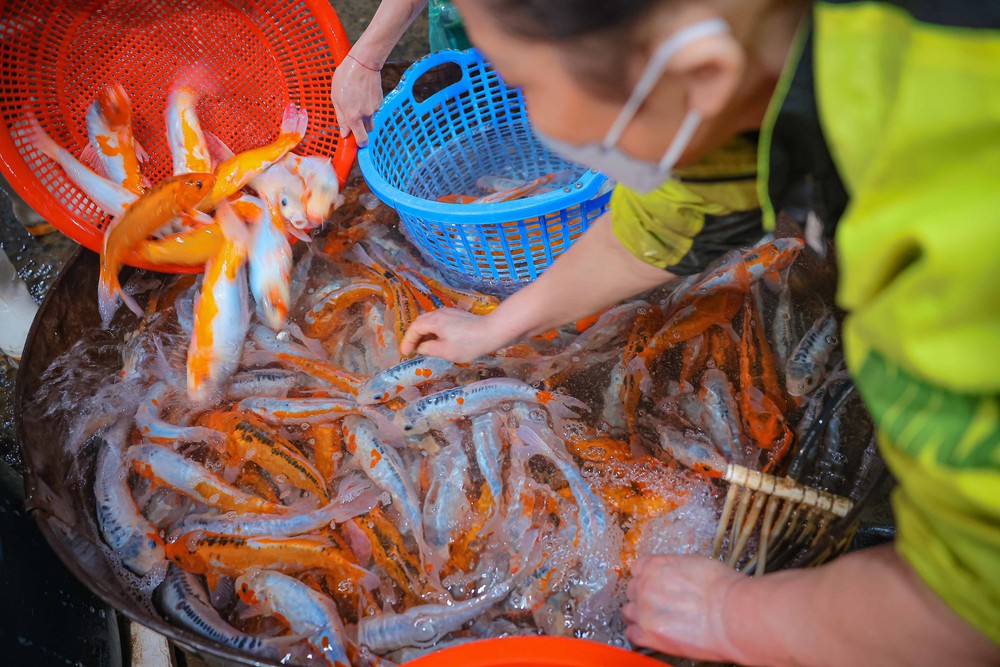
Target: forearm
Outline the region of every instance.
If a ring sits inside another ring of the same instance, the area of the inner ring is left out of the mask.
[[[502,328],[506,342],[553,328],[588,315],[666,282],[673,277],[670,273],[649,265],[634,256],[618,241],[612,230],[609,215],[605,214],[594,223],[587,233],[553,263],[539,278],[504,301],[489,317]]]
[[[376,12],[368,26],[351,49],[351,54],[366,66],[375,69],[381,69],[393,48],[415,19],[426,6],[428,0],[382,0]]]
[[[733,659],[743,664],[761,665],[864,664],[996,664],[997,648],[948,608],[921,581],[890,545],[850,554],[818,569],[782,572],[760,578],[744,579],[730,588],[723,606],[723,624],[734,651]],[[809,613],[803,613],[803,604],[808,605]]]

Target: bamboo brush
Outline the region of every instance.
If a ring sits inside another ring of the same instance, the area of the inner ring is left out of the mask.
[[[793,549],[818,545],[832,523],[848,516],[855,505],[850,499],[802,484],[798,481],[806,467],[814,462],[818,453],[819,435],[834,416],[857,391],[852,383],[846,382],[833,396],[816,422],[803,439],[786,475],[780,477],[730,463],[723,478],[729,486],[713,543],[712,557],[724,560],[728,566],[736,568],[745,557],[751,538],[756,532],[758,549],[739,569],[759,575],[765,573],[769,558],[773,563],[777,555],[784,557]],[[839,541],[845,547],[848,539]]]

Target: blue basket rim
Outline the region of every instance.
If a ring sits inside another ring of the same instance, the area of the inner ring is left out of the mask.
[[[384,179],[375,167],[370,151],[385,115],[395,110],[397,97],[407,93],[416,79],[438,65],[449,63],[462,64],[485,60],[476,48],[463,51],[448,49],[429,54],[412,64],[404,73],[397,87],[387,95],[373,118],[373,128],[369,135],[369,144],[358,150],[358,162],[363,175],[374,194],[400,212],[417,217],[428,218],[441,223],[466,224],[470,225],[503,223],[518,219],[538,217],[544,215],[544,211],[554,212],[580,204],[596,196],[608,178],[593,169],[586,169],[579,179],[564,188],[512,201],[487,204],[464,204],[437,202],[412,195],[392,185]]]

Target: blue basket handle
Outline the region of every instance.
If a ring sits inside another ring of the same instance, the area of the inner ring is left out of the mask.
[[[388,105],[397,94],[408,93],[409,98],[413,101],[414,108],[423,112],[425,108],[434,106],[443,101],[468,88],[469,67],[483,62],[482,57],[476,49],[470,49],[465,51],[451,50],[445,50],[428,55],[411,65],[404,74],[395,90],[386,97],[383,106]],[[462,78],[455,82],[434,93],[420,103],[413,98],[413,88],[423,76],[432,70],[442,65],[451,63],[458,64],[462,69]]]

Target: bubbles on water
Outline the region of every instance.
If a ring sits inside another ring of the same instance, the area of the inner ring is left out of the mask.
[[[380,202],[377,196],[369,192],[359,194],[358,200],[366,210],[372,211],[379,206]]]

